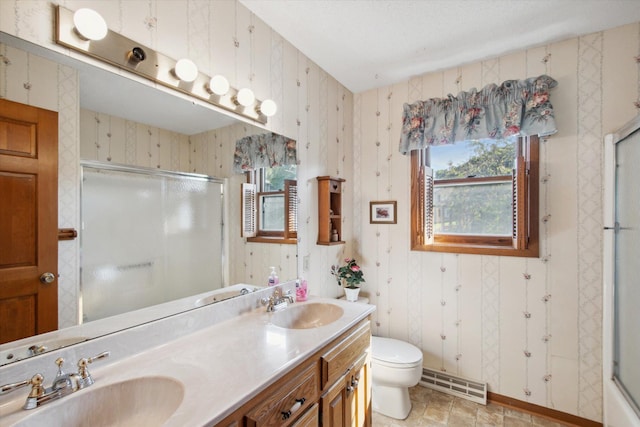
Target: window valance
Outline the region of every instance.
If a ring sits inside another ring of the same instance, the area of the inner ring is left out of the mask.
[[[237,173],[242,173],[260,168],[265,168],[297,164],[297,156],[296,141],[278,134],[272,133],[266,133],[257,135],[247,136],[236,141],[233,170]]]
[[[452,144],[457,141],[485,138],[500,138],[515,135],[532,135],[547,136],[556,132],[553,108],[549,100],[549,90],[557,85],[556,81],[547,75],[522,80],[507,80],[500,85],[490,84],[478,92],[475,88],[468,92],[460,92],[457,97],[450,95],[446,98],[435,98],[404,105],[402,130],[399,150],[403,154],[432,145]]]

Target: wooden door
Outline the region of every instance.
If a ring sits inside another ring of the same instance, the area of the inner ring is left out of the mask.
[[[57,329],[58,312],[57,307],[57,243],[58,133],[58,114],[54,112],[0,99],[0,344]]]

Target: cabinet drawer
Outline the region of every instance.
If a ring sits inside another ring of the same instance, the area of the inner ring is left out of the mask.
[[[321,356],[321,388],[324,390],[326,386],[333,383],[347,371],[366,350],[370,347],[371,337],[370,322],[366,321],[356,329],[343,340],[327,352]]]
[[[288,425],[315,403],[319,395],[319,378],[317,364],[314,363],[298,375],[281,386],[277,392],[267,398],[261,403],[246,414],[246,425],[251,427],[256,426],[284,426]]]
[[[302,416],[300,418],[296,423],[291,426],[294,427],[317,427],[319,424],[319,404],[315,403],[311,408],[307,410],[307,412]]]

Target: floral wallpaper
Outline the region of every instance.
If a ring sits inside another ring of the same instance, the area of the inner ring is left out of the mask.
[[[291,265],[308,281],[310,294],[336,297],[342,294],[330,273],[330,266],[349,256],[357,259],[368,281],[361,289],[377,307],[374,319],[374,334],[408,340],[423,350],[425,366],[488,382],[490,391],[597,421],[602,420],[602,270],[601,148],[603,137],[635,116],[640,92],[640,75],[635,58],[640,55],[640,23],[633,24],[432,73],[354,95],[235,0],[130,1],[60,1],[67,8],[92,7],[102,13],[111,28],[173,57],[191,56],[203,72],[225,74],[234,86],[251,85],[258,98],[273,98],[279,106],[278,114],[269,121],[268,130],[296,139],[299,168],[299,240],[296,251],[275,250],[271,245],[239,244],[229,255],[244,261],[230,275],[237,282],[260,283],[269,273],[259,269],[257,259],[269,259],[288,269]],[[546,74],[559,82],[552,95],[558,132],[541,143],[541,258],[535,259],[411,252],[409,248],[409,160],[398,152],[403,105],[512,79],[523,79]],[[80,115],[74,73],[64,69],[49,70],[37,58],[0,48],[0,96],[26,103],[64,111],[61,139],[66,146],[61,151],[61,226],[78,228],[78,172]],[[235,140],[245,135],[241,125],[233,129],[188,136],[188,141],[150,128],[151,134],[126,123],[123,129],[133,143],[109,149],[109,139],[81,146],[98,158],[122,158],[129,162],[185,168],[197,172],[221,170],[222,174],[230,172]],[[48,48],[61,51],[51,41],[52,8],[46,0],[29,1],[0,0],[0,30]],[[317,190],[315,177],[324,175],[344,177],[343,208],[343,237],[346,245],[317,246]],[[66,295],[75,295],[79,254],[76,242],[61,248],[60,261]],[[397,200],[397,225],[368,224],[369,201]],[[52,91],[40,88],[55,75],[60,86]],[[229,218],[239,218],[239,204],[231,200]],[[110,120],[101,117],[99,124],[89,111],[87,119],[100,129]],[[73,320],[73,313],[63,312],[61,318]]]
[[[354,100],[354,135],[355,209],[358,258],[368,279],[364,290],[376,306],[374,334],[407,340],[423,350],[425,366],[475,380],[486,381],[492,392],[593,420],[602,421],[602,199],[602,146],[605,134],[615,131],[637,114],[639,68],[635,59],[640,51],[640,22],[629,25],[416,77],[406,81],[357,94]],[[538,259],[415,252],[410,250],[410,226],[409,159],[396,152],[403,125],[403,105],[433,98],[445,99],[448,93],[546,74],[559,83],[550,93],[558,132],[540,141],[540,211],[541,255]],[[398,225],[368,224],[368,208],[370,200],[396,200],[398,204]]]

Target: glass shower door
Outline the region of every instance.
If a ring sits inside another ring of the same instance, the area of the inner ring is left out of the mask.
[[[617,143],[615,150],[616,165],[615,172],[615,230],[614,249],[615,253],[614,294],[615,313],[614,318],[614,360],[613,366],[614,380],[636,412],[640,415],[640,321],[638,315],[640,304],[640,147],[640,131],[636,131]]]
[[[81,248],[81,288],[83,321],[91,321],[222,288],[224,276],[223,231],[223,180],[204,176],[134,168],[93,164],[83,164],[83,177],[81,201],[82,217]]]

